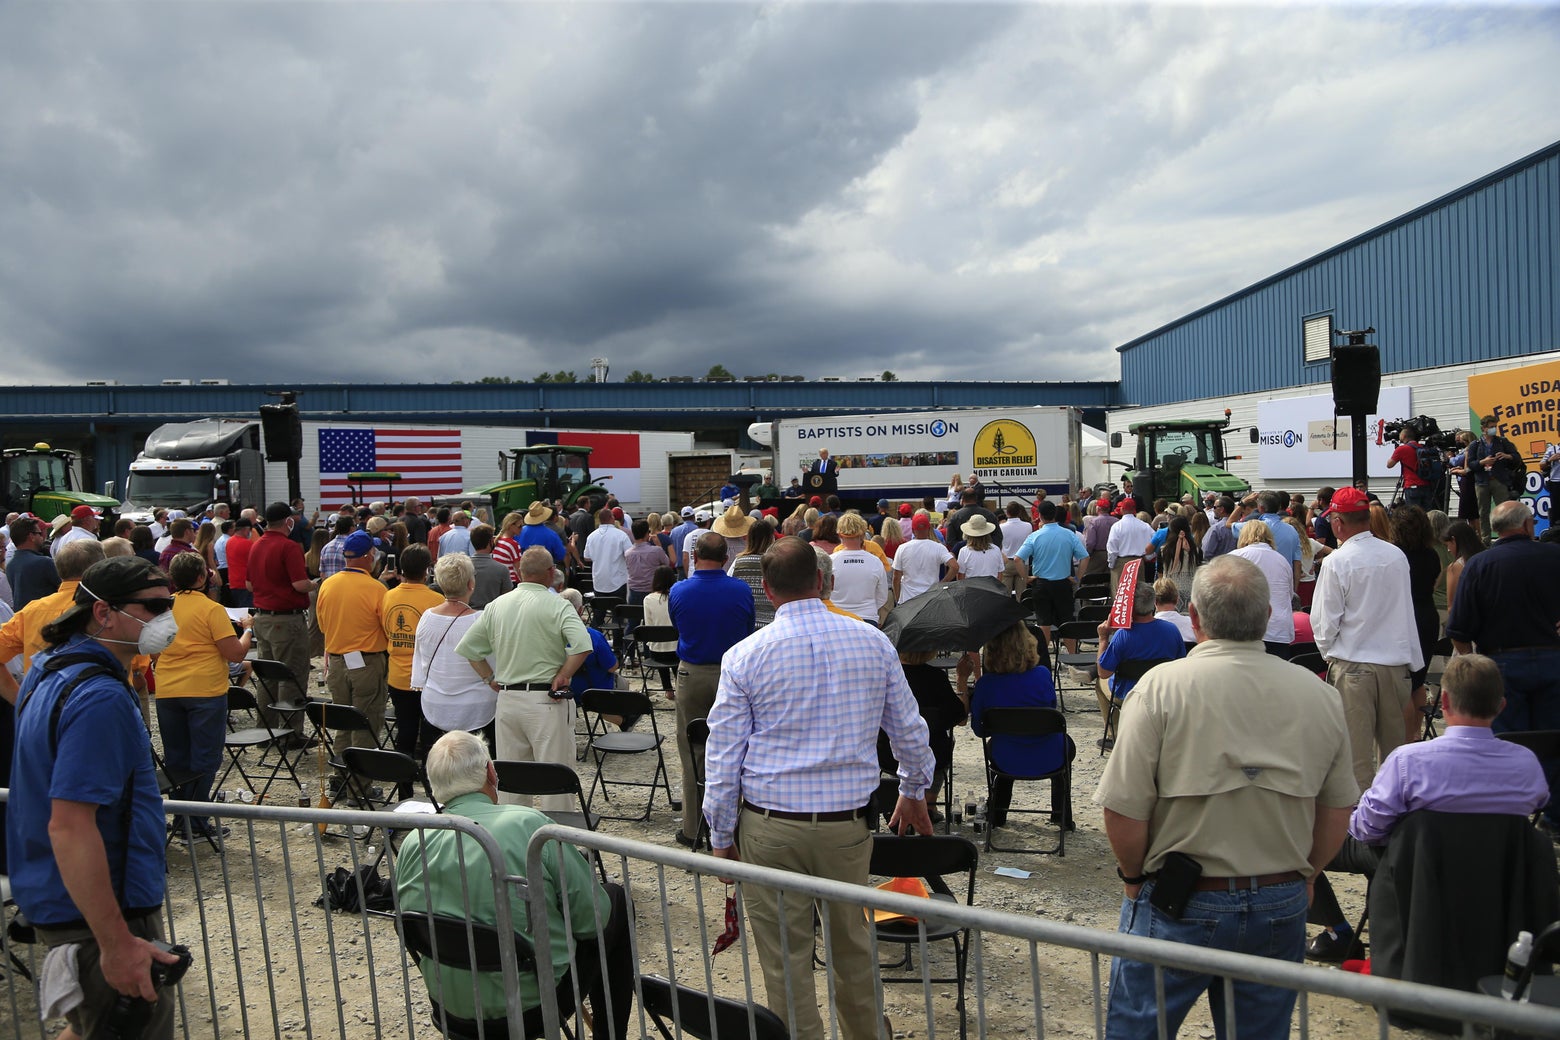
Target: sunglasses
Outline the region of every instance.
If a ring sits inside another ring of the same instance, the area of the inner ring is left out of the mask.
[[[175,600],[171,597],[155,597],[142,599],[129,599],[115,602],[111,604],[116,610],[131,605],[138,605],[145,609],[149,615],[156,616],[165,613],[173,607]]]

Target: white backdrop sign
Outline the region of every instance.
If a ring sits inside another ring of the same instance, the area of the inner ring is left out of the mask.
[[[1334,417],[1331,394],[1259,402],[1258,411],[1259,443],[1259,471],[1262,478],[1298,478],[1328,480],[1342,487],[1352,476],[1351,420],[1346,416]],[[1383,387],[1379,390],[1378,413],[1367,418],[1368,443],[1367,452],[1368,474],[1373,478],[1386,478],[1396,474],[1385,465],[1395,445],[1386,442],[1382,435],[1382,422],[1412,416],[1410,387]]]

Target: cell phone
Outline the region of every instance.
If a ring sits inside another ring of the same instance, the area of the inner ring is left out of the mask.
[[[397,564],[397,556],[393,554],[389,554],[386,558],[385,563],[386,568],[392,571],[396,570]]]
[[[1171,851],[1155,876],[1154,888],[1150,896],[1150,904],[1173,920],[1180,920],[1202,874],[1202,866],[1195,860],[1183,853]]]

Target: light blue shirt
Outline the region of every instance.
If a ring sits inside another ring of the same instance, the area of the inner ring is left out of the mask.
[[[1034,577],[1047,580],[1058,580],[1072,577],[1074,562],[1089,558],[1083,542],[1070,530],[1057,523],[1047,523],[1027,537],[1016,556],[1025,562]]]
[[[767,809],[790,812],[831,812],[863,808],[871,798],[880,776],[877,742],[879,728],[886,734],[899,767],[901,795],[921,799],[931,781],[933,766],[926,723],[921,716],[893,644],[881,631],[857,620],[832,613],[820,599],[785,602],[777,609],[774,622],[732,647],[724,656],[716,699],[708,717],[704,814],[710,825],[712,847],[730,848],[743,799]]]
[[[1269,513],[1259,515],[1258,519],[1267,525],[1272,533],[1275,548],[1288,562],[1300,562],[1302,555],[1299,534],[1278,515]],[[1232,526],[1238,538],[1239,534],[1246,522]]]

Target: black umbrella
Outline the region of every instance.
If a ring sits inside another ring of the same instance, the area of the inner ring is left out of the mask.
[[[956,651],[977,650],[998,634],[1025,618],[1027,612],[1000,581],[991,577],[978,577],[934,585],[932,589],[892,609],[882,628],[900,651]]]

